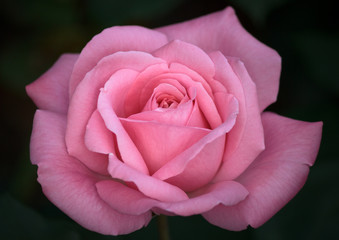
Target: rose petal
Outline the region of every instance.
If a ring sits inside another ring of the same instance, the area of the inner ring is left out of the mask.
[[[176,87],[169,83],[161,83],[156,87],[154,88],[153,93],[149,100],[148,101],[145,105],[142,111],[152,111],[158,109],[158,110],[162,109],[165,110],[165,108],[161,105],[165,102],[167,103],[171,101],[171,105],[167,106],[168,109],[175,108],[181,103],[187,102],[188,101],[188,97],[185,88],[183,92]]]
[[[194,81],[197,82],[201,83],[204,88],[209,95],[212,96],[213,96],[212,91],[209,80],[214,76],[207,76],[205,77],[209,77],[205,79],[202,75],[185,65],[177,62],[173,62],[169,65],[169,69],[171,73],[181,73],[186,75]],[[213,68],[213,72],[215,71]]]
[[[211,130],[199,128],[177,126],[154,122],[141,121],[129,119],[120,119],[124,128],[142,155],[151,175],[155,172],[170,160],[178,155],[198,141],[203,137],[208,134]]]
[[[89,151],[85,145],[84,141],[86,128],[89,119],[97,107],[98,96],[100,92],[100,90],[113,74],[117,71],[125,68],[136,71],[141,71],[151,65],[163,62],[163,60],[154,57],[149,54],[140,52],[119,52],[102,59],[92,71],[88,73],[81,83],[78,86],[72,97],[70,104],[68,115],[68,120],[66,132],[66,143],[69,154],[79,159],[87,166],[94,171],[105,174],[107,173],[106,165],[101,163],[107,160],[106,156]]]
[[[122,69],[115,72],[105,84],[104,88],[101,90],[108,94],[112,108],[117,116],[121,117],[125,117],[126,116],[124,106],[127,92],[131,88],[133,83],[136,79],[139,73],[139,72],[136,71],[131,69]]]
[[[193,107],[190,118],[189,119],[186,124],[187,126],[198,127],[203,128],[210,129],[210,126],[208,122],[203,114],[200,109],[197,103],[198,102],[194,102]]]
[[[94,111],[90,119],[86,128],[85,139],[85,143],[88,149],[91,151],[105,154],[112,153],[116,154],[115,149],[115,144],[114,137],[111,131],[109,131],[106,127],[105,123],[102,118],[98,110]]]
[[[196,82],[189,78],[187,75],[175,73],[166,73],[168,74],[163,74],[158,78],[171,78],[178,79],[179,82],[188,89],[189,88],[194,88],[196,92],[196,101],[198,105],[200,110],[203,114],[212,129],[213,129],[219,126],[222,122],[220,115],[215,104],[214,99],[210,96],[206,90],[200,82]]]
[[[151,210],[156,211],[164,210],[169,213],[184,216],[188,216],[205,212],[210,210],[217,205],[220,204],[227,206],[236,204],[244,199],[248,193],[246,189],[239,183],[231,181],[222,182],[208,186],[200,190],[197,196],[177,202],[161,202],[147,197],[141,193],[120,183],[114,181],[104,180],[96,184],[97,189],[101,198],[111,206],[115,210],[125,214],[136,215],[140,215],[146,213]],[[127,203],[134,203],[132,204],[125,204]]]
[[[175,40],[156,50],[153,54],[154,56],[159,57],[165,60],[170,64],[174,62],[175,63],[180,63],[195,71],[204,77],[208,79],[214,76],[214,67],[213,63],[207,54],[202,50],[198,47],[188,43],[179,40]]]
[[[152,111],[146,111],[136,114],[134,114],[128,117],[128,119],[132,120],[151,121],[160,123],[164,124],[180,126],[186,126],[190,118],[194,105],[192,102],[193,101],[189,101],[185,103],[180,105],[176,108],[167,108],[165,109],[159,108]]]
[[[218,92],[214,93],[214,100],[219,113],[220,113],[220,116],[223,121],[226,121],[228,117],[229,113],[229,107],[227,104],[229,100],[230,97],[233,97],[233,95],[225,93],[226,92]],[[238,101],[237,102],[238,104]]]
[[[220,165],[224,151],[225,134],[230,131],[234,125],[238,111],[238,104],[236,99],[230,95],[225,104],[228,108],[228,116],[227,120],[200,140],[195,144],[169,162],[152,175],[162,180],[165,180],[178,186],[186,191],[190,191],[194,190],[198,187],[208,183],[215,174]],[[194,182],[190,180],[194,178]]]
[[[266,149],[249,167],[236,181],[244,185],[249,192],[249,196],[242,202],[235,206],[229,207],[219,206],[208,212],[202,215],[211,223],[230,230],[244,230],[249,224],[253,227],[258,227],[269,219],[289,201],[292,199],[305,183],[309,170],[309,166],[314,163],[320,145],[322,122],[312,123],[298,121],[282,117],[272,113],[264,113],[262,117],[265,133],[266,145]]]
[[[281,66],[281,59],[277,52],[263,44],[252,36],[242,27],[237,18],[233,9],[229,7],[224,10],[195,19],[186,22],[155,29],[161,32],[165,33],[170,41],[174,39],[179,39],[195,45],[207,52],[219,50],[226,56],[231,56],[240,58],[244,63],[250,75],[257,86],[258,90],[259,105],[261,111],[276,100],[278,91]]]
[[[143,173],[148,174],[148,170],[146,165],[139,151],[126,131],[123,126],[116,114],[112,103],[112,97],[111,92],[106,89],[102,89],[98,101],[98,109],[105,123],[106,127],[116,135],[117,143],[120,154],[122,159],[127,165],[131,166],[136,169]]]
[[[71,78],[69,92],[71,97],[74,92],[76,87],[89,71],[104,57],[120,51],[136,51],[151,52],[167,43],[167,38],[162,33],[138,26],[127,26],[121,27],[117,26],[115,27],[107,28],[97,35],[85,46],[80,55],[78,60],[75,65]]]
[[[109,172],[113,178],[120,179],[126,182],[133,182],[142,193],[149,197],[160,201],[169,202],[173,202],[180,201],[188,199],[188,197],[184,191],[177,187],[145,174],[138,171],[134,169],[123,163],[119,160],[111,153],[109,156],[109,166],[108,168]]]
[[[148,101],[152,94],[155,87],[161,83],[166,82],[174,84],[173,79],[177,81],[180,85],[184,86],[187,91],[190,88],[196,88],[196,100],[198,103],[200,109],[212,129],[216,128],[218,126],[222,123],[220,116],[213,100],[213,96],[210,96],[205,87],[203,87],[202,83],[194,81],[186,74],[173,72],[167,72],[169,71],[166,65],[162,64],[158,64],[160,65],[155,65],[148,68],[142,73],[138,77],[135,82],[131,87],[129,92],[126,97],[125,107],[126,115],[131,115],[140,112],[144,107]]]
[[[198,149],[199,144],[193,147],[195,151],[193,157],[183,158],[188,156],[184,152],[173,160],[168,163],[174,162],[170,165],[172,168],[168,167],[163,167],[161,173],[173,171],[173,164],[177,162],[178,166],[174,167],[177,171],[177,175],[169,178],[165,179],[165,181],[171,184],[179,187],[183,190],[187,192],[193,191],[204,186],[211,181],[218,169],[222,160],[223,155],[224,151],[225,141],[225,135],[224,135],[217,138],[210,142],[204,143],[205,144],[202,148]],[[176,169],[180,169],[181,173]],[[185,151],[187,152],[193,152],[192,151]]]
[[[150,66],[141,72],[131,87],[129,91],[126,96],[125,107],[126,116],[130,116],[130,115],[142,112],[145,106],[151,97],[155,87],[164,82],[168,83],[174,86],[183,93],[187,91],[181,85],[178,81],[171,79],[165,79],[163,78],[158,81],[154,80],[154,78],[159,76],[164,73],[168,73],[169,69],[167,63],[161,63]]]
[[[99,181],[103,180],[103,176],[96,175],[87,168],[76,159],[68,155],[65,146],[64,139],[66,120],[64,116],[51,112],[38,110],[35,115],[34,124],[31,141],[31,155],[32,163],[38,165],[38,180],[42,187],[44,193],[49,199],[52,202],[64,212],[84,227],[102,234],[109,234],[113,235],[126,234],[136,230],[148,224],[151,219],[151,214],[147,213],[137,216],[133,216],[122,214],[114,210],[101,199],[96,190],[95,184]]]
[[[231,59],[227,60],[220,52],[214,52],[210,54],[210,56],[216,66],[216,74],[215,78],[226,87],[226,89],[236,97],[239,102],[239,113],[235,125],[229,133],[228,133],[225,153],[222,167],[219,171],[214,180],[214,182],[234,179],[244,171],[265,147],[263,129],[261,121],[260,111],[258,105],[256,90],[256,86],[252,81],[245,68],[242,62],[236,59]]]
[[[196,101],[194,101],[196,98],[196,89],[192,87],[188,89],[188,94],[184,97],[176,108],[170,108],[166,109],[158,108],[151,111],[153,108],[151,99],[147,102],[142,112],[132,115],[128,117],[129,119],[149,121],[154,121],[163,123],[171,125],[197,127],[211,129],[206,119],[202,113]],[[169,80],[165,80],[172,83],[178,83],[177,81]]]
[[[63,54],[57,61],[50,69],[34,82],[26,86],[27,93],[37,106],[39,108],[61,113],[67,113],[68,105],[68,86],[73,67],[73,66],[79,55],[77,54]]]

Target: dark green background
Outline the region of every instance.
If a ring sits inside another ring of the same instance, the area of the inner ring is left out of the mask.
[[[339,197],[338,178],[339,164],[337,151],[338,147],[339,119],[338,113],[339,85],[339,38],[337,8],[333,5],[334,1],[278,0],[210,0],[206,1],[194,0],[126,0],[122,1],[96,0],[2,0],[0,10],[1,35],[0,54],[0,108],[1,112],[0,125],[1,156],[0,173],[0,239],[155,239],[157,239],[157,223],[153,219],[148,227],[126,236],[113,237],[100,235],[83,229],[60,211],[45,198],[36,179],[36,167],[30,164],[28,147],[33,115],[36,108],[25,94],[24,86],[33,81],[49,68],[63,52],[79,52],[90,39],[104,28],[115,25],[125,25],[134,24],[152,28],[186,20],[219,10],[229,5],[233,6],[246,29],[260,40],[278,51],[284,60],[278,102],[272,105],[269,109],[285,116],[306,121],[324,121],[324,129],[322,143],[316,164],[311,169],[308,181],[300,193],[285,207],[262,227],[241,232],[232,232],[210,225],[201,216],[183,217],[171,217],[169,221],[171,239],[290,239],[334,239],[338,236],[339,212]]]

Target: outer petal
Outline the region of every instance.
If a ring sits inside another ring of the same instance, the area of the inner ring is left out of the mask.
[[[168,36],[169,40],[178,39],[191,43],[198,46],[207,52],[219,50],[226,56],[239,57],[245,64],[248,71],[258,88],[258,93],[260,109],[262,110],[276,100],[279,86],[279,81],[281,66],[281,60],[279,55],[272,49],[261,43],[252,36],[242,27],[237,18],[233,9],[229,7],[224,10],[186,22],[168,26],[157,29],[159,31],[164,33]]]
[[[96,184],[99,195],[114,209],[122,213],[140,215],[151,210],[158,212],[164,211],[168,213],[185,216],[189,216],[195,214],[200,214],[209,210],[219,204],[227,206],[236,204],[244,199],[248,193],[246,189],[239,183],[231,181],[222,182],[208,186],[196,193],[195,194],[197,195],[186,200],[175,202],[163,202],[149,198],[139,192],[120,183],[112,181],[104,180]],[[127,203],[134,203],[132,204],[125,204]]]
[[[57,114],[45,111],[37,111],[35,116],[31,144],[31,155],[32,163],[38,165],[38,180],[42,186],[44,193],[52,202],[73,219],[86,228],[104,234],[118,235],[119,234],[126,234],[136,230],[146,225],[151,220],[151,213],[146,213],[139,216],[132,216],[119,213],[111,208],[98,196],[95,185],[98,181],[102,180],[102,176],[96,175],[87,168],[76,159],[68,155],[65,146],[64,139],[66,119],[62,116]]]
[[[266,149],[236,181],[240,182],[250,192],[248,197],[242,202],[235,206],[229,207],[219,206],[208,212],[202,215],[211,223],[230,230],[244,230],[249,224],[253,227],[258,227],[264,223],[286,204],[290,200],[292,199],[305,183],[309,170],[309,166],[314,163],[320,145],[322,122],[312,123],[302,122],[286,118],[270,113],[264,113],[262,117],[264,126],[266,143]]]
[[[236,59],[227,59],[219,52],[214,52],[210,54],[216,66],[216,74],[215,78],[226,87],[226,89],[238,99],[239,103],[239,112],[235,126],[227,136],[227,141],[223,164],[218,173],[214,179],[215,183],[217,181],[231,180],[239,176],[255,159],[265,147],[264,144],[264,136],[260,113],[258,105],[256,87],[247,72],[242,62]]]
[[[82,51],[77,62],[76,63],[71,77],[69,93],[72,95],[77,85],[92,68],[104,57],[119,51],[131,51],[133,50],[138,51],[151,52],[167,43],[167,39],[166,36],[159,32],[137,26],[126,26],[122,27],[114,27],[106,29],[92,39],[85,47]]]
[[[26,87],[27,93],[37,106],[39,108],[61,113],[67,113],[68,105],[68,87],[70,78],[74,64],[78,57],[78,54],[63,54],[57,61],[49,70],[38,79]]]

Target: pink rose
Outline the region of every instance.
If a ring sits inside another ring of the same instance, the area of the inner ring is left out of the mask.
[[[316,157],[321,136],[322,123],[311,123],[293,120],[263,110],[277,99],[281,60],[276,52],[258,41],[242,28],[232,8],[227,9],[190,21],[153,30],[135,26],[115,27],[106,29],[91,40],[79,54],[66,54],[60,57],[51,69],[27,87],[27,92],[39,108],[35,115],[31,143],[31,162],[38,165],[38,179],[46,196],[59,208],[84,227],[103,234],[126,234],[148,225],[153,213],[185,216],[200,214],[211,223],[229,230],[242,230],[248,226],[259,227],[287,203],[301,188]]]

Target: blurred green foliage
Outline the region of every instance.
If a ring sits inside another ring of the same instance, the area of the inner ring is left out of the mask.
[[[277,102],[268,109],[286,116],[307,121],[324,121],[324,132],[319,156],[304,188],[290,203],[259,229],[251,229],[241,232],[230,232],[209,224],[200,216],[184,217],[170,217],[169,222],[172,239],[302,239],[334,239],[338,234],[336,228],[339,216],[339,195],[337,174],[339,167],[337,152],[339,125],[338,99],[339,95],[339,34],[337,13],[330,0],[319,1],[293,0],[166,0],[162,1],[148,0],[83,0],[3,0],[0,9],[0,20],[2,27],[0,50],[0,95],[1,113],[0,124],[2,161],[0,171],[0,239],[157,239],[156,221],[152,220],[148,227],[129,235],[116,237],[104,236],[86,230],[71,220],[45,198],[36,179],[36,167],[29,163],[29,139],[35,107],[25,94],[24,87],[42,74],[63,52],[79,52],[90,39],[104,28],[115,25],[133,24],[152,28],[186,20],[219,10],[228,5],[233,5],[245,28],[261,41],[277,50],[281,54],[283,61],[280,92]]]

